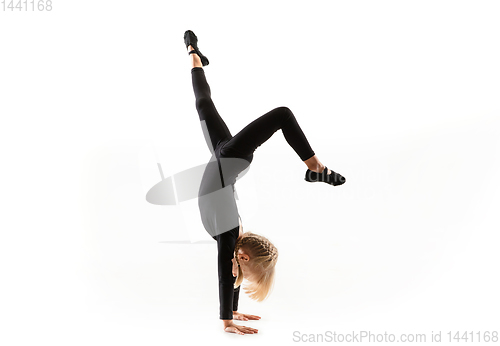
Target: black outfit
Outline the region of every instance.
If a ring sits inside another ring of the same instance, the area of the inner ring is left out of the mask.
[[[235,278],[232,274],[232,260],[234,256],[235,243],[239,235],[239,215],[234,195],[234,186],[238,174],[248,168],[253,159],[253,152],[273,135],[280,128],[286,140],[303,162],[315,155],[292,112],[286,107],[279,107],[272,110],[253,121],[233,137],[223,120],[218,113],[212,100],[210,88],[207,82],[203,68],[194,66],[191,71],[197,109],[206,141],[212,156],[205,169],[201,182],[198,195],[198,201],[202,223],[209,234],[217,241],[218,253],[218,264],[220,319],[233,319],[233,311],[237,311],[239,294],[239,287],[234,289]]]

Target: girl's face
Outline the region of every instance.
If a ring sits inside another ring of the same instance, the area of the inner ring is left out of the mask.
[[[238,264],[236,260],[237,259],[233,257],[232,262],[233,263],[232,270],[232,275],[235,277],[237,277],[238,273]]]

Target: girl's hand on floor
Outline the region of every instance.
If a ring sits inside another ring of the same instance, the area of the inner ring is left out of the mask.
[[[242,335],[247,334],[251,334],[258,333],[258,330],[253,328],[234,324],[232,321],[231,322],[225,323],[224,324],[224,331],[238,334]]]
[[[236,320],[248,321],[249,320],[258,320],[262,317],[259,316],[247,314],[243,314],[235,311],[233,311],[233,319]]]

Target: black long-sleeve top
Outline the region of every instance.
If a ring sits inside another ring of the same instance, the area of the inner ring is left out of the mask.
[[[254,155],[245,159],[220,157],[220,149],[224,143],[220,144],[216,149],[203,174],[198,195],[198,201],[202,223],[207,231],[217,243],[218,280],[219,284],[220,319],[228,320],[233,318],[233,310],[237,312],[240,288],[234,288],[235,278],[232,273],[235,244],[239,234],[239,215],[234,194],[234,185],[237,175],[249,166]]]

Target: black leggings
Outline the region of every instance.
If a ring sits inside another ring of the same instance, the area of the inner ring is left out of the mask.
[[[218,145],[223,141],[228,140],[224,145],[220,153],[226,157],[232,157],[243,158],[251,156],[256,149],[265,142],[279,129],[281,129],[285,138],[289,145],[293,148],[303,162],[315,155],[306,137],[300,127],[293,113],[286,107],[278,107],[261,116],[249,124],[233,137],[225,123],[217,111],[211,97],[211,92],[202,67],[195,67],[191,69],[193,87],[196,100],[196,107],[200,120],[205,127],[204,132],[210,151],[214,152]]]

